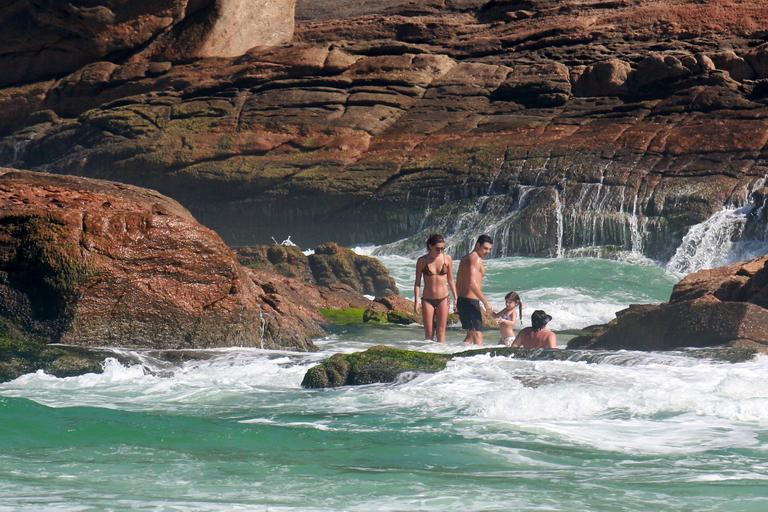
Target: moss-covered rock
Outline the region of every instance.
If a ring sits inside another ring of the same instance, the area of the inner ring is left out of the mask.
[[[394,348],[382,345],[377,345],[363,352],[348,354],[335,354],[322,363],[308,370],[302,382],[302,386],[306,388],[321,388],[389,382],[396,380],[404,372],[420,372],[433,373],[444,369],[447,363],[451,358],[451,354],[435,354]]]
[[[335,354],[320,364],[309,369],[302,382],[304,388],[323,388],[365,384],[394,382],[403,372],[435,373],[444,369],[448,361],[454,358],[484,355],[543,360],[567,360],[583,356],[572,351],[497,347],[469,350],[452,354],[430,353],[400,349],[384,345],[377,345],[365,351],[348,354]]]
[[[331,308],[322,308],[320,311],[321,314],[329,323],[339,325],[361,324],[372,319],[366,320],[366,310],[361,308],[350,307],[337,309]]]

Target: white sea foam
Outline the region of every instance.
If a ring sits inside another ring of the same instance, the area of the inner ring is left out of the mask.
[[[564,287],[554,287],[525,292],[524,297],[523,318],[525,325],[530,325],[530,315],[536,310],[544,310],[553,317],[550,327],[556,330],[575,328],[581,328],[591,325],[602,323],[606,323],[614,318],[616,312],[627,307],[629,302],[622,302],[606,297],[600,299],[586,294],[576,289]],[[505,293],[487,293],[487,297],[496,311],[504,307],[504,299]]]

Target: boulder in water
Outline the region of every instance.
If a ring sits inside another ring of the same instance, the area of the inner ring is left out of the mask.
[[[325,286],[340,282],[346,284],[362,293],[379,297],[398,295],[398,290],[394,280],[390,277],[388,271],[384,265],[375,258],[359,255],[350,249],[342,247],[333,242],[317,246],[314,253],[307,258],[315,280],[318,285]]]
[[[295,277],[322,287],[333,287],[337,285],[345,285],[359,293],[381,297],[397,295],[398,289],[395,282],[384,265],[375,258],[358,254],[333,242],[329,242],[316,247],[313,254],[306,256],[299,247],[281,245],[241,247],[235,249],[238,258],[242,264],[254,269],[272,271],[288,277]]]
[[[5,169],[0,172],[0,312],[24,331],[47,341],[85,346],[123,346],[149,348],[198,348],[228,346],[312,349],[311,337],[322,334],[322,329],[294,304],[284,299],[279,301],[247,273],[217,234],[201,225],[180,204],[152,190],[100,180]]]
[[[738,343],[749,343],[768,346],[768,259],[768,255],[748,262],[694,273],[681,280],[674,288],[669,302],[661,305],[635,305],[616,314],[616,318],[607,325],[590,327],[588,334],[572,339],[568,344],[568,349],[602,349],[667,350],[682,347],[705,347]]]

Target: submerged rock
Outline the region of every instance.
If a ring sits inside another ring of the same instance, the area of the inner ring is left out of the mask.
[[[443,370],[449,360],[458,357],[470,357],[478,355],[531,358],[546,360],[567,360],[575,354],[569,351],[514,348],[505,347],[477,349],[451,354],[424,352],[400,349],[384,345],[377,345],[365,351],[348,354],[336,354],[308,370],[301,385],[306,388],[321,388],[378,383],[395,382],[404,372],[433,373]]]
[[[452,356],[445,354],[438,354],[398,349],[382,345],[377,345],[363,352],[348,354],[335,354],[321,364],[311,368],[307,371],[301,385],[306,388],[321,388],[389,382],[393,382],[402,374],[406,372],[422,372],[433,373],[443,369]]]
[[[214,232],[202,226],[180,204],[151,190],[99,180],[4,169],[0,173],[0,311],[19,328],[46,341],[85,346],[119,346],[153,348],[197,348],[225,346],[287,347],[304,350],[314,348],[310,338],[321,334],[323,330],[292,303],[284,299],[278,306],[236,260],[232,252]]]
[[[589,327],[587,334],[571,339],[568,344],[568,349],[602,349],[667,350],[682,347],[705,347],[734,344],[768,347],[768,255],[753,260],[724,267],[696,272],[682,279],[674,288],[669,302],[661,305],[634,305],[617,313],[615,319],[606,325]]]
[[[38,339],[26,336],[8,321],[0,318],[0,382],[16,379],[22,375],[42,370],[51,375],[58,377],[68,377],[80,375],[87,373],[101,373],[103,369],[103,362],[108,357],[121,358],[117,354],[105,349],[89,349],[80,347],[62,346],[51,346]]]

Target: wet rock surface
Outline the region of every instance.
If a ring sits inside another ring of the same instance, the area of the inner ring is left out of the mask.
[[[302,388],[327,388],[351,385],[359,385],[396,382],[411,373],[433,373],[443,370],[451,359],[486,355],[492,357],[509,357],[517,359],[544,361],[568,361],[592,363],[623,364],[631,364],[627,359],[617,358],[610,352],[596,352],[581,350],[555,350],[496,347],[468,350],[451,354],[433,353],[399,349],[384,345],[377,345],[365,351],[345,354],[335,354],[307,371],[302,382]],[[703,349],[677,352],[677,354],[691,357],[711,359],[724,362],[740,362],[752,359],[760,351],[757,347],[742,345],[722,349]],[[540,384],[535,379],[523,380],[526,386],[536,386]]]
[[[602,349],[667,350],[682,347],[705,347],[723,345],[738,347],[751,347],[763,350],[768,346],[768,294],[768,255],[753,260],[715,269],[696,272],[682,279],[674,288],[669,302],[659,305],[634,305],[616,314],[616,319],[605,325],[591,327],[585,335],[572,339],[568,344],[569,349]]]
[[[49,342],[86,346],[116,346],[150,348],[198,348],[224,346],[250,346],[268,348],[313,349],[311,338],[322,333],[322,329],[295,304],[284,298],[278,305],[265,275],[251,274],[238,263],[232,252],[214,232],[200,225],[180,204],[154,191],[117,183],[75,177],[2,169],[0,180],[0,313],[23,331]]]
[[[144,63],[93,62],[60,79],[0,89],[0,162],[54,172],[114,179],[152,187],[180,201],[232,245],[263,243],[290,224],[295,240],[306,247],[331,239],[347,245],[359,242],[391,242],[416,233],[419,242],[427,231],[460,232],[466,223],[495,236],[495,253],[553,256],[587,246],[600,253],[630,249],[666,261],[690,226],[703,221],[726,204],[741,205],[766,174],[768,97],[763,20],[768,18],[768,5],[756,0],[718,2],[666,1],[581,2],[546,0],[523,2],[355,2],[326,0],[297,3],[298,23],[293,43],[279,48],[254,48],[242,57]]]
[[[333,242],[329,242],[316,247],[311,254],[305,255],[299,247],[282,245],[242,247],[234,249],[240,262],[250,268],[271,271],[289,277],[296,277],[306,282],[325,287],[345,285],[361,294],[383,297],[399,294],[398,289],[394,280],[385,266],[376,258],[358,254]]]

